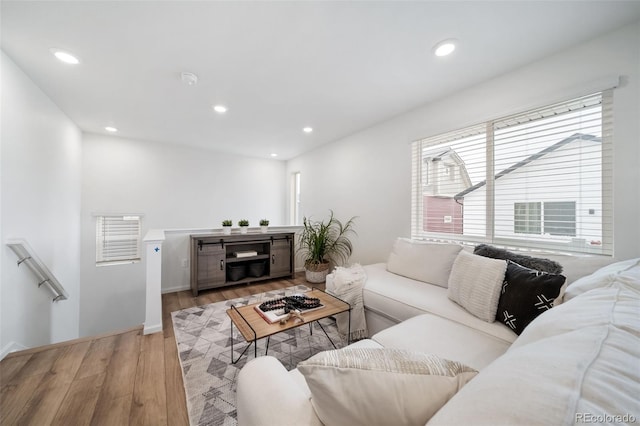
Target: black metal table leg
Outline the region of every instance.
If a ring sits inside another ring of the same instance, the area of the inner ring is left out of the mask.
[[[338,349],[337,348],[335,344],[332,340],[328,335],[328,334],[322,325],[319,321],[316,321],[316,322],[324,333],[332,345],[333,345],[334,349]]]
[[[254,339],[246,346],[242,352],[234,362],[233,355],[234,354],[233,347],[233,343],[234,339],[233,334],[233,320],[231,320],[231,336],[230,334],[231,342],[231,360],[232,364],[236,364],[241,358],[253,343],[254,347],[254,358],[257,358],[257,335],[255,331],[244,317],[237,309],[233,304],[230,309],[235,310],[239,315],[247,324],[252,331],[254,335]]]

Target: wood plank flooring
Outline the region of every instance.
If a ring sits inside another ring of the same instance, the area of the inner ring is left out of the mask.
[[[294,279],[273,280],[249,285],[240,285],[205,291],[194,298],[189,290],[162,295],[163,315],[163,332],[142,336],[142,327],[104,335],[84,338],[9,354],[0,364],[0,425],[135,425],[174,426],[189,425],[183,383],[170,313],[182,309],[302,284],[310,286],[306,281],[303,273],[298,273]],[[315,287],[324,289],[324,284]]]

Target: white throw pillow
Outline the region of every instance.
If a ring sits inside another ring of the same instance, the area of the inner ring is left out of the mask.
[[[444,359],[428,354],[388,348],[348,348],[322,352],[298,364],[298,369],[304,376],[312,395],[311,401],[318,416],[325,425],[389,425],[394,424],[423,425],[460,389],[477,374],[476,370],[457,362]]]
[[[395,243],[388,259],[387,266],[388,271],[396,274],[442,287],[446,288],[452,265],[456,257],[462,248],[462,245],[452,244],[434,243],[403,238],[398,238]]]
[[[448,283],[448,297],[463,307],[473,315],[491,324],[495,319],[502,285],[504,281],[507,264],[506,260],[494,259],[472,254],[463,250],[458,255],[453,264]]]

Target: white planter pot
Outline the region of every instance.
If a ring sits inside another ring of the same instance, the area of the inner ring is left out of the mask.
[[[229,226],[223,226],[223,234],[226,235],[230,235],[231,233],[232,228]]]
[[[246,234],[248,230],[248,227],[246,226],[241,226],[240,229],[240,233],[242,234]]]
[[[261,232],[263,233],[267,233],[268,231],[268,226],[261,226]]]

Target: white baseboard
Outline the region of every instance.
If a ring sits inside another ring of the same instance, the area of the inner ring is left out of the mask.
[[[0,361],[3,359],[10,353],[23,350],[28,349],[28,348],[15,342],[9,342],[0,352]]]
[[[161,332],[163,331],[163,327],[162,323],[157,324],[148,326],[145,323],[143,331],[143,335],[153,334],[154,333]]]
[[[161,291],[162,294],[171,293],[188,290],[192,289],[189,287],[191,286],[174,286],[176,287],[162,288]]]

